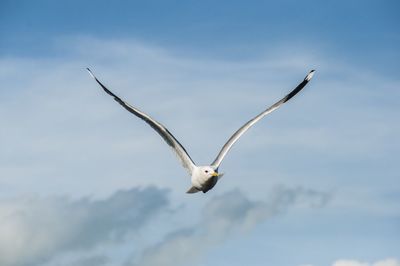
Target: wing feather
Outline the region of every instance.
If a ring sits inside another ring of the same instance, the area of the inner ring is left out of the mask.
[[[193,169],[195,165],[193,161],[185,149],[174,136],[170,133],[168,129],[160,123],[148,115],[136,108],[132,106],[117,96],[101,83],[94,75],[88,67],[87,70],[89,73],[102,88],[106,93],[113,97],[115,101],[116,101],[127,110],[131,113],[140,118],[144,121],[155,130],[174,151],[184,167],[185,167],[191,176]]]
[[[219,153],[214,161],[211,165],[214,169],[218,169],[222,161],[235,142],[251,127],[265,116],[274,111],[280,107],[288,101],[304,88],[311,79],[314,74],[315,70],[311,70],[305,78],[299,85],[283,98],[249,121],[236,131],[225,144]]]

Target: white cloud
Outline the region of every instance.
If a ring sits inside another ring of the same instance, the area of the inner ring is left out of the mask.
[[[184,227],[178,225],[171,233],[166,222],[158,223],[152,219],[162,214],[167,214],[169,218],[179,220],[185,211],[192,213],[191,209],[186,210],[178,209],[169,213],[170,206],[166,190],[150,187],[143,189],[135,189],[117,191],[106,199],[92,199],[88,198],[72,199],[65,197],[34,197],[0,201],[0,265],[16,266],[39,265],[110,265],[118,265],[131,254],[131,258],[127,264],[140,265],[185,265],[188,259],[194,265],[207,255],[211,248],[215,248],[222,244],[233,235],[244,234],[266,219],[281,213],[291,206],[322,207],[329,198],[328,194],[307,189],[278,187],[269,193],[270,197],[265,201],[251,201],[238,189],[213,198],[205,204],[198,220],[192,226]],[[151,228],[152,224],[163,225],[161,236],[165,236],[163,240],[148,241],[156,231]],[[194,208],[188,204],[185,208]],[[118,249],[125,250],[122,254]]]
[[[336,261],[331,265],[334,266],[400,266],[400,261],[394,258],[390,258],[386,259],[378,261],[372,263],[355,260],[341,259]],[[304,264],[300,266],[314,266],[311,264]]]
[[[154,188],[133,189],[116,192],[107,199],[95,200],[84,198],[77,200],[71,200],[64,197],[42,198],[30,198],[0,201],[0,265],[18,266],[23,265],[32,265],[50,259],[66,252],[84,250],[91,250],[101,244],[122,242],[130,233],[140,230],[152,218],[168,205],[166,191]]]

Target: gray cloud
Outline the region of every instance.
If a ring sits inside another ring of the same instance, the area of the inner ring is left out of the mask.
[[[270,197],[265,202],[261,201],[253,201],[248,198],[239,190],[235,190],[216,197],[210,200],[204,207],[200,221],[192,227],[177,230],[166,236],[163,241],[146,249],[141,258],[132,259],[127,265],[137,265],[146,266],[161,265],[165,266],[174,265],[195,265],[200,262],[201,258],[211,250],[225,241],[232,235],[244,233],[253,228],[258,224],[269,218],[284,212],[288,207],[299,206],[320,207],[326,204],[329,198],[329,194],[308,189],[298,188],[291,189],[289,188],[279,187],[272,191]]]
[[[167,191],[152,187],[140,189],[121,190],[104,199],[96,199],[84,198],[73,200],[66,197],[29,198],[0,201],[0,265],[20,266],[31,265],[106,265],[118,263],[111,253],[103,253],[106,247],[130,247],[121,257],[135,254],[126,264],[131,265],[185,265],[189,259],[195,264],[212,248],[222,244],[232,235],[243,234],[268,218],[283,212],[289,207],[320,207],[327,203],[330,195],[316,191],[300,188],[289,189],[281,186],[271,191],[270,196],[266,201],[252,201],[237,189],[215,197],[204,204],[199,219],[193,226],[181,227],[164,236],[164,240],[155,244],[148,243],[143,247],[134,247],[139,242],[132,241],[132,234],[141,231],[158,214],[164,213],[169,206]],[[178,219],[182,219],[182,212],[167,212]],[[199,251],[198,245],[203,246]],[[130,240],[128,245],[126,240]]]
[[[100,200],[92,200],[88,198],[73,200],[64,197],[19,199],[0,202],[0,265],[16,266],[21,265],[34,265],[39,262],[43,262],[59,254],[71,251],[90,250],[103,243],[119,243],[130,233],[141,229],[153,217],[168,205],[167,191],[150,187],[142,189],[134,188],[135,189],[117,191],[108,198]]]

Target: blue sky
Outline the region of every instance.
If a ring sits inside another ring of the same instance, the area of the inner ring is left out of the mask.
[[[398,266],[400,257],[400,186],[398,170],[400,97],[399,62],[400,33],[397,1],[179,1],[4,1],[0,1],[0,147],[0,264],[14,266],[33,265],[201,265],[358,266]],[[220,169],[226,176],[207,194],[186,195],[190,180],[166,145],[148,126],[124,110],[102,92],[85,71],[89,66],[103,82],[124,99],[147,112],[166,125],[188,150],[195,162],[205,164],[211,162],[228,137],[247,120],[280,98],[301,80],[311,68],[317,69],[315,77],[302,93],[247,132],[227,156]]]

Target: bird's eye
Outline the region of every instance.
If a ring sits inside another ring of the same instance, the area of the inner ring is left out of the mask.
[[[205,173],[208,173],[208,170],[205,170]]]

